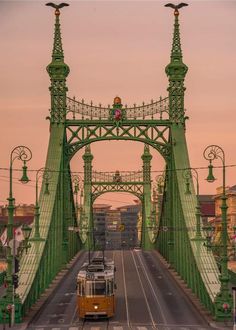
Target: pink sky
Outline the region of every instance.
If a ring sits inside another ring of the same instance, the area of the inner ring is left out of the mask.
[[[69,90],[68,95],[106,105],[112,103],[114,96],[119,95],[124,103],[131,105],[158,99],[160,95],[167,96],[168,81],[164,69],[169,62],[173,28],[173,15],[171,9],[164,7],[165,2],[157,1],[70,1],[70,6],[62,10],[61,21],[65,61],[70,67],[71,71],[67,81]],[[187,123],[187,135],[189,154],[192,167],[200,167],[208,165],[202,155],[204,148],[210,144],[219,144],[225,151],[227,164],[236,164],[236,41],[236,1],[188,1],[189,7],[183,8],[180,15],[182,48],[185,62],[189,68],[185,83],[186,88],[185,106],[190,119]],[[44,167],[49,137],[49,122],[45,120],[50,106],[49,88],[50,82],[45,69],[50,62],[53,39],[54,19],[53,10],[40,1],[0,1],[1,74],[0,79],[1,149],[0,168],[9,167],[9,152],[17,145],[27,145],[33,150],[33,158],[29,165],[32,170]],[[140,170],[142,165],[140,157],[143,150],[143,144],[128,142],[103,142],[91,145],[94,156],[94,169],[99,171],[130,170]],[[17,204],[35,202],[35,173],[31,178],[33,182],[23,186],[14,182],[14,194]],[[127,194],[104,194],[97,202],[113,204],[115,206],[133,202],[134,196]],[[216,171],[217,182],[210,185],[203,180],[207,175],[207,170],[200,170],[200,193],[213,193],[222,181],[222,171]],[[8,172],[0,169],[0,204],[5,204],[9,192]],[[236,167],[227,169],[227,185],[236,185]],[[152,170],[162,170],[163,162],[159,155],[153,152]],[[83,167],[80,151],[72,163],[72,170],[81,171]],[[19,168],[21,163],[16,162],[14,167]]]

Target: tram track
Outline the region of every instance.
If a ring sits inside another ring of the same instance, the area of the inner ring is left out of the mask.
[[[148,301],[148,300],[144,287],[140,274],[139,269],[138,271],[137,263],[134,256],[134,252],[132,251],[131,253],[135,267],[135,269],[136,269],[139,281],[143,294],[144,298],[148,311],[150,317],[151,323],[154,329],[158,329],[158,328],[155,323],[152,312],[151,311],[150,305]],[[144,271],[144,268],[143,269]]]
[[[109,328],[109,319],[105,320],[97,321],[95,319],[91,320],[85,319],[82,324],[79,324],[79,329],[82,330],[92,330],[90,329],[96,330],[100,330],[102,325],[102,329],[104,330],[108,330]]]
[[[162,320],[155,323],[153,323],[155,329],[158,329],[157,324],[163,324],[166,328],[166,330],[169,330],[168,326],[168,322],[165,316],[164,310],[163,309],[158,298],[157,294],[150,277],[148,274],[147,267],[144,262],[141,254],[139,253],[135,253],[136,257],[137,258],[148,284],[154,299],[155,300],[158,307],[158,309],[161,315]],[[132,250],[132,256],[134,259],[135,260],[134,252]],[[141,278],[139,274],[140,279],[141,281]],[[150,306],[149,302],[148,305]],[[136,265],[137,267],[137,264]]]

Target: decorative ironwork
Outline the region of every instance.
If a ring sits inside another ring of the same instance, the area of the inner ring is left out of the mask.
[[[20,160],[24,162],[24,161],[28,161],[32,158],[32,154],[31,150],[27,147],[23,146],[19,146],[15,148],[14,148],[11,153],[11,165],[15,159],[16,159]]]
[[[128,120],[144,119],[169,119],[169,98],[167,97],[162,99],[160,96],[160,100],[154,102],[153,100],[148,104],[143,103],[142,105],[138,106],[134,105],[133,107],[127,107],[127,105],[121,109],[124,113],[123,117]],[[85,103],[82,98],[82,101],[78,101],[73,98],[67,97],[67,118],[70,119],[91,119],[89,120],[97,119],[101,120],[102,118],[106,120],[111,119],[111,113],[112,109],[108,104],[108,107],[102,107],[101,103],[99,106],[94,106],[92,101],[90,105]]]
[[[210,145],[204,150],[203,155],[205,159],[210,161],[209,170],[210,172],[208,176],[209,182],[213,182],[212,178],[214,177],[212,171],[212,167],[211,163],[213,160],[220,159],[223,165],[222,170],[222,176],[223,182],[222,187],[223,187],[221,199],[222,200],[221,209],[222,222],[221,233],[221,240],[222,244],[220,264],[221,266],[221,273],[219,276],[219,280],[221,284],[220,290],[215,298],[215,312],[216,318],[220,320],[231,319],[232,317],[232,297],[231,293],[229,289],[229,279],[228,264],[227,243],[228,239],[227,222],[227,212],[228,206],[227,206],[226,183],[225,155],[223,148],[217,145]]]
[[[49,195],[49,191],[48,187],[49,185],[49,181],[52,177],[52,173],[49,168],[43,167],[45,168],[40,168],[36,173],[36,183],[35,187],[36,191],[35,208],[35,219],[34,226],[35,228],[34,233],[34,237],[30,239],[32,240],[30,241],[41,241],[43,240],[40,236],[39,224],[40,210],[38,194],[38,185],[40,178],[43,179],[45,187],[44,194]]]
[[[142,171],[132,171],[126,172],[120,171],[122,172],[117,171],[109,172],[101,172],[93,171],[92,176],[92,184],[106,182],[110,183],[129,182],[134,182],[138,183],[143,182],[143,175]],[[119,180],[117,180],[118,174],[119,176]]]
[[[134,123],[129,124],[125,121],[119,128],[114,125],[103,121],[94,121],[89,123],[85,121],[67,121],[66,123],[67,129],[67,142],[66,146],[68,157],[72,158],[75,153],[85,145],[92,142],[104,140],[131,140],[149,144],[159,151],[164,158],[167,159],[170,153],[171,146],[169,142],[169,122],[165,121],[162,122],[153,120],[144,122],[140,120]]]
[[[204,155],[203,153],[205,159],[211,161],[215,159],[221,159],[223,162],[224,155],[222,151],[222,148],[218,147],[220,146],[214,145],[210,145],[212,146],[208,146],[204,151]]]
[[[130,193],[136,196],[141,200],[143,199],[143,185],[141,182],[137,183],[133,182],[132,183],[128,182],[123,182],[117,183],[111,184],[113,183],[105,183],[104,181],[104,184],[98,184],[92,183],[92,202],[101,195],[108,192],[125,192]]]

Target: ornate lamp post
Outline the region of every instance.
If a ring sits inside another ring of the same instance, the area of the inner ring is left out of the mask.
[[[206,243],[203,244],[207,247],[207,248],[209,252],[212,248],[213,247],[212,242],[212,237],[214,232],[214,228],[210,225],[204,225],[202,228],[206,239]]]
[[[77,175],[73,175],[72,178],[72,182],[74,187],[74,191],[73,192],[75,196],[75,201],[76,213],[77,218],[78,216],[78,212],[79,208],[78,201],[78,194],[80,190],[80,186],[81,178]]]
[[[236,260],[236,226],[233,226],[233,231],[234,233],[232,239],[233,239],[234,253],[234,260]]]
[[[36,190],[35,209],[35,228],[34,237],[30,239],[32,240],[30,241],[43,241],[44,239],[40,237],[39,224],[39,218],[40,214],[39,209],[40,209],[39,205],[38,190],[38,184],[40,179],[44,179],[45,181],[45,187],[44,194],[47,195],[49,194],[49,181],[51,177],[52,173],[51,172],[48,168],[40,168],[36,173]]]
[[[156,177],[157,189],[157,191],[159,195],[162,194],[163,194],[163,186],[165,178],[164,173],[159,175]]]
[[[161,174],[157,176],[156,176],[155,180],[156,180],[158,196],[158,217],[160,220],[161,206],[161,202],[164,188],[165,174],[163,173]]]
[[[221,284],[220,291],[217,295],[215,299],[216,311],[216,318],[220,320],[231,319],[232,317],[232,296],[229,290],[228,283],[229,285],[229,276],[227,264],[228,259],[227,252],[227,236],[228,238],[227,229],[227,205],[226,201],[227,199],[226,195],[225,176],[225,154],[222,148],[217,145],[209,145],[204,151],[203,155],[206,160],[209,160],[210,163],[208,167],[209,169],[209,173],[207,179],[208,182],[214,182],[213,169],[212,161],[216,159],[220,159],[222,163],[223,167],[223,190],[221,198],[222,202],[221,208],[222,218],[222,228],[221,232],[222,244],[222,255],[220,260],[221,264],[221,274],[219,277]]]
[[[13,196],[12,181],[13,164],[15,160],[19,160],[23,162],[23,172],[22,176],[20,180],[23,183],[27,183],[29,180],[27,176],[27,168],[26,164],[32,157],[32,153],[30,149],[24,146],[16,146],[11,152],[10,156],[9,179],[10,185],[9,189],[8,206],[8,213],[7,236],[8,243],[7,248],[7,273],[6,282],[7,286],[6,295],[6,302],[14,305],[15,299],[14,285],[13,281],[15,280],[15,243],[13,227],[14,225],[14,213],[15,205],[14,207],[15,200]],[[10,242],[13,242],[12,248],[13,254],[11,251]],[[14,317],[14,308],[13,310],[13,319]]]
[[[190,185],[190,180],[192,177],[196,180],[197,202],[195,216],[196,214],[196,234],[194,238],[192,239],[197,240],[201,240],[203,239],[201,233],[201,214],[200,210],[199,193],[199,183],[198,174],[197,170],[193,168],[190,168],[183,171],[183,176],[186,181],[186,189],[185,194],[191,194]]]

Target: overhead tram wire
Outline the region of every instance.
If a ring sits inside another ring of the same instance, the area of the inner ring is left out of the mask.
[[[122,175],[123,172],[123,174],[133,172],[131,173],[139,172],[143,172],[139,170],[137,171],[130,170],[132,171],[127,170],[121,171],[123,170],[119,171]],[[190,168],[186,167],[185,168],[169,169],[166,171],[182,171]],[[202,166],[198,167],[190,167],[197,170],[208,169],[208,167],[206,166]],[[60,173],[64,173],[68,174],[68,171],[54,170],[50,170],[51,172]],[[70,171],[71,175],[74,174],[84,174],[84,171]],[[236,164],[228,164],[230,165],[225,165],[225,168],[231,168],[236,167]],[[163,170],[152,170],[149,172],[154,173],[163,173]],[[5,167],[0,167],[0,170],[5,171],[9,171],[9,168]],[[37,172],[37,169],[27,169],[28,172]],[[224,166],[220,165],[218,166],[214,166],[215,169],[219,169],[223,167]],[[106,172],[115,172],[115,170],[111,171],[96,171],[101,173]],[[14,171],[22,171],[22,169],[11,169]]]

